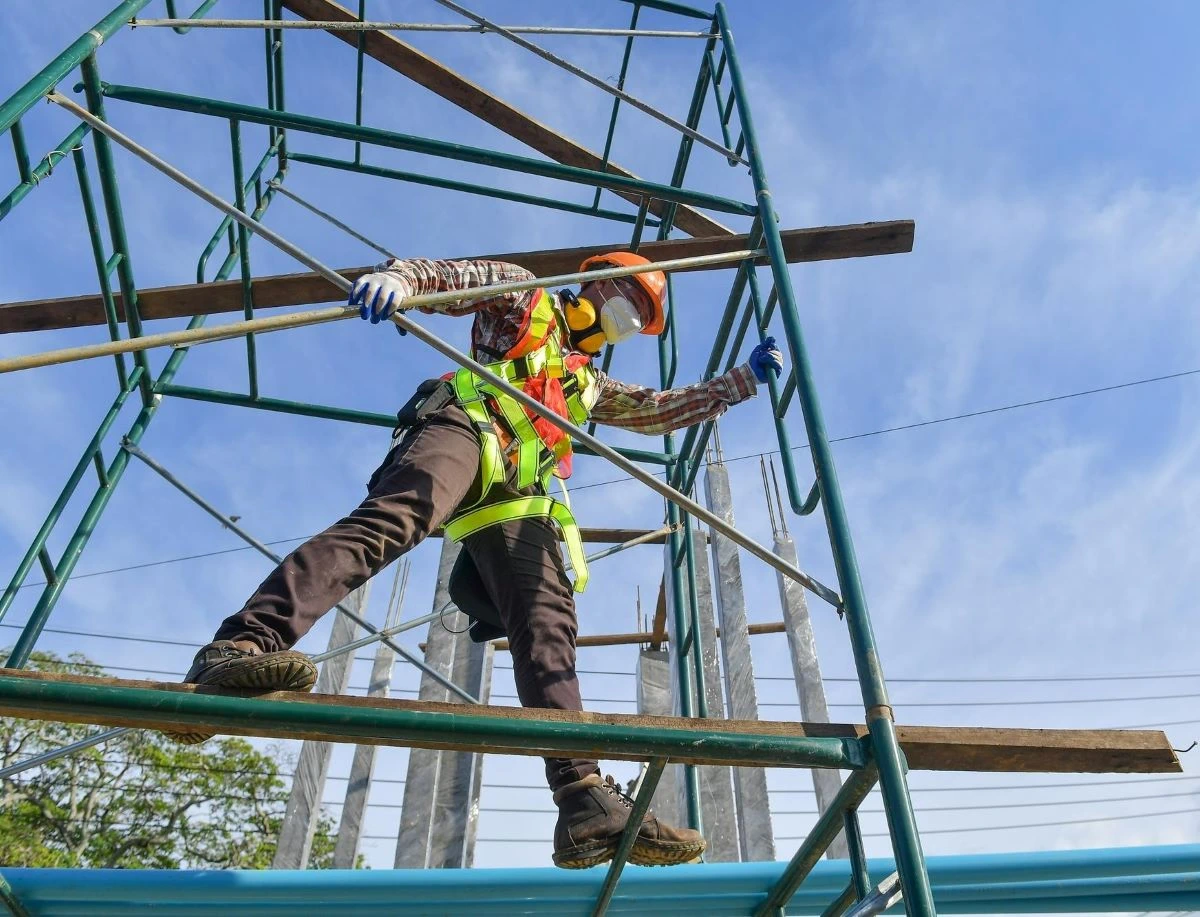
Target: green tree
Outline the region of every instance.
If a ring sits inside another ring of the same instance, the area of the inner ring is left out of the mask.
[[[292,765],[275,745],[263,752],[239,737],[220,738],[195,746],[181,746],[157,732],[137,730],[100,745],[50,762],[0,781],[0,864],[10,866],[90,868],[269,868],[289,790],[281,772]],[[0,768],[87,737],[95,727],[46,721],[0,718]],[[29,667],[48,672],[104,676],[103,670],[77,653],[64,660],[50,654],[35,653]],[[310,867],[330,868],[335,841],[333,820],[323,812],[313,841]]]

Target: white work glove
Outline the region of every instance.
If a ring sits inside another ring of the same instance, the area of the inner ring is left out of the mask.
[[[397,310],[406,308],[403,304],[410,294],[409,286],[403,278],[391,272],[379,271],[361,276],[352,289],[349,299],[349,305],[359,305],[361,318],[374,324],[388,318]]]

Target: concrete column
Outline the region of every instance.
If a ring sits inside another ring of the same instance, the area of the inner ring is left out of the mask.
[[[740,853],[730,767],[723,766],[701,766],[698,770],[703,831],[709,845],[705,858],[706,862],[738,862]],[[725,717],[714,611],[704,532],[693,532],[699,622],[707,707],[709,718],[718,719]],[[672,648],[679,647],[679,636],[674,631],[674,602],[673,589],[666,590],[668,631]],[[672,695],[676,713],[681,710],[677,670],[673,659],[670,666]],[[678,781],[680,811],[687,812],[683,779]],[[670,543],[666,546],[667,570],[670,571]],[[687,580],[684,576],[684,607],[687,608]],[[690,614],[684,617],[690,622]]]
[[[642,649],[639,653],[637,672],[637,712],[644,715],[677,716],[671,691],[672,679],[672,663],[666,650]],[[652,804],[656,815],[675,825],[686,824],[686,809],[680,809],[682,777],[682,765],[669,764],[660,779]]]
[[[373,772],[377,745],[356,745],[340,819],[332,867],[338,869],[351,869],[355,867]],[[383,642],[378,642],[368,687],[368,697],[388,697],[395,658],[395,652]],[[384,627],[390,628],[400,621],[403,595],[388,610]]]
[[[331,752],[330,742],[305,741],[302,745],[272,864],[273,869],[306,869],[308,862],[317,821],[321,813],[321,803]],[[316,693],[345,694],[353,666],[353,653],[345,653],[328,659],[322,664],[315,689]],[[339,611],[336,615],[328,645],[331,650],[354,640],[359,627]],[[347,607],[360,615],[365,607],[370,586],[369,581],[344,600]]]
[[[410,750],[395,863],[396,868],[458,868],[472,865],[483,757],[479,754],[414,748]],[[485,703],[490,693],[494,646],[474,643],[466,633],[470,619],[456,609],[430,624],[424,662]],[[440,609],[449,601],[448,582],[460,545],[444,538],[434,599],[434,610]],[[446,703],[464,703],[462,699],[423,673],[418,699]]]
[[[738,547],[734,542],[716,532],[711,532],[711,547],[716,600],[720,629],[720,644],[725,690],[730,719],[755,720],[759,718],[756,689]],[[766,776],[764,768],[732,768],[741,855],[743,861],[774,861],[775,851]],[[733,505],[727,470],[723,464],[709,463],[705,473],[705,493],[707,508],[730,525],[734,525]]]
[[[829,723],[829,715],[811,622],[808,611],[804,588],[787,577],[777,574],[777,579],[793,668],[803,721]],[[812,769],[812,776],[819,810],[823,812],[829,807],[841,786],[840,772],[827,769]],[[786,532],[776,532],[774,540],[774,552],[793,566],[798,566],[795,544]],[[828,849],[827,856],[831,858],[847,858],[850,854],[843,834],[837,837]]]

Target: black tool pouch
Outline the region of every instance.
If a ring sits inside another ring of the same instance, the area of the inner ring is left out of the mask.
[[[464,548],[460,551],[448,580],[449,597],[462,612],[473,620],[468,633],[474,643],[483,643],[506,635],[499,611],[494,604],[479,572],[468,551]]]
[[[397,429],[400,430],[414,426],[427,417],[439,411],[455,400],[453,390],[449,382],[442,379],[436,378],[426,380],[419,385],[410,399],[397,411]]]

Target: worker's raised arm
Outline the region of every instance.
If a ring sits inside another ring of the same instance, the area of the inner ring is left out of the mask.
[[[350,303],[359,305],[362,317],[374,323],[387,318],[395,309],[405,309],[404,300],[414,296],[441,292],[462,291],[503,283],[526,281],[535,277],[528,270],[508,262],[485,260],[432,260],[418,259],[391,259],[376,266],[374,272],[364,275],[356,282],[350,297]],[[422,312],[458,316],[470,314],[489,308],[504,308],[519,302],[529,295],[525,292],[515,292],[479,299],[465,298],[459,301],[420,308]]]
[[[768,339],[753,349],[748,362],[710,380],[664,391],[618,381],[598,372],[599,393],[590,417],[598,423],[630,429],[650,435],[667,433],[718,417],[730,406],[755,397],[758,383],[765,382],[769,371],[778,376],[783,369],[782,354],[776,349],[773,337]]]
[[[599,395],[591,413],[591,419],[602,424],[630,429],[649,435],[663,434],[720,416],[732,405],[747,400],[756,394],[755,375],[746,363],[708,381],[663,391],[619,381],[599,372]]]

